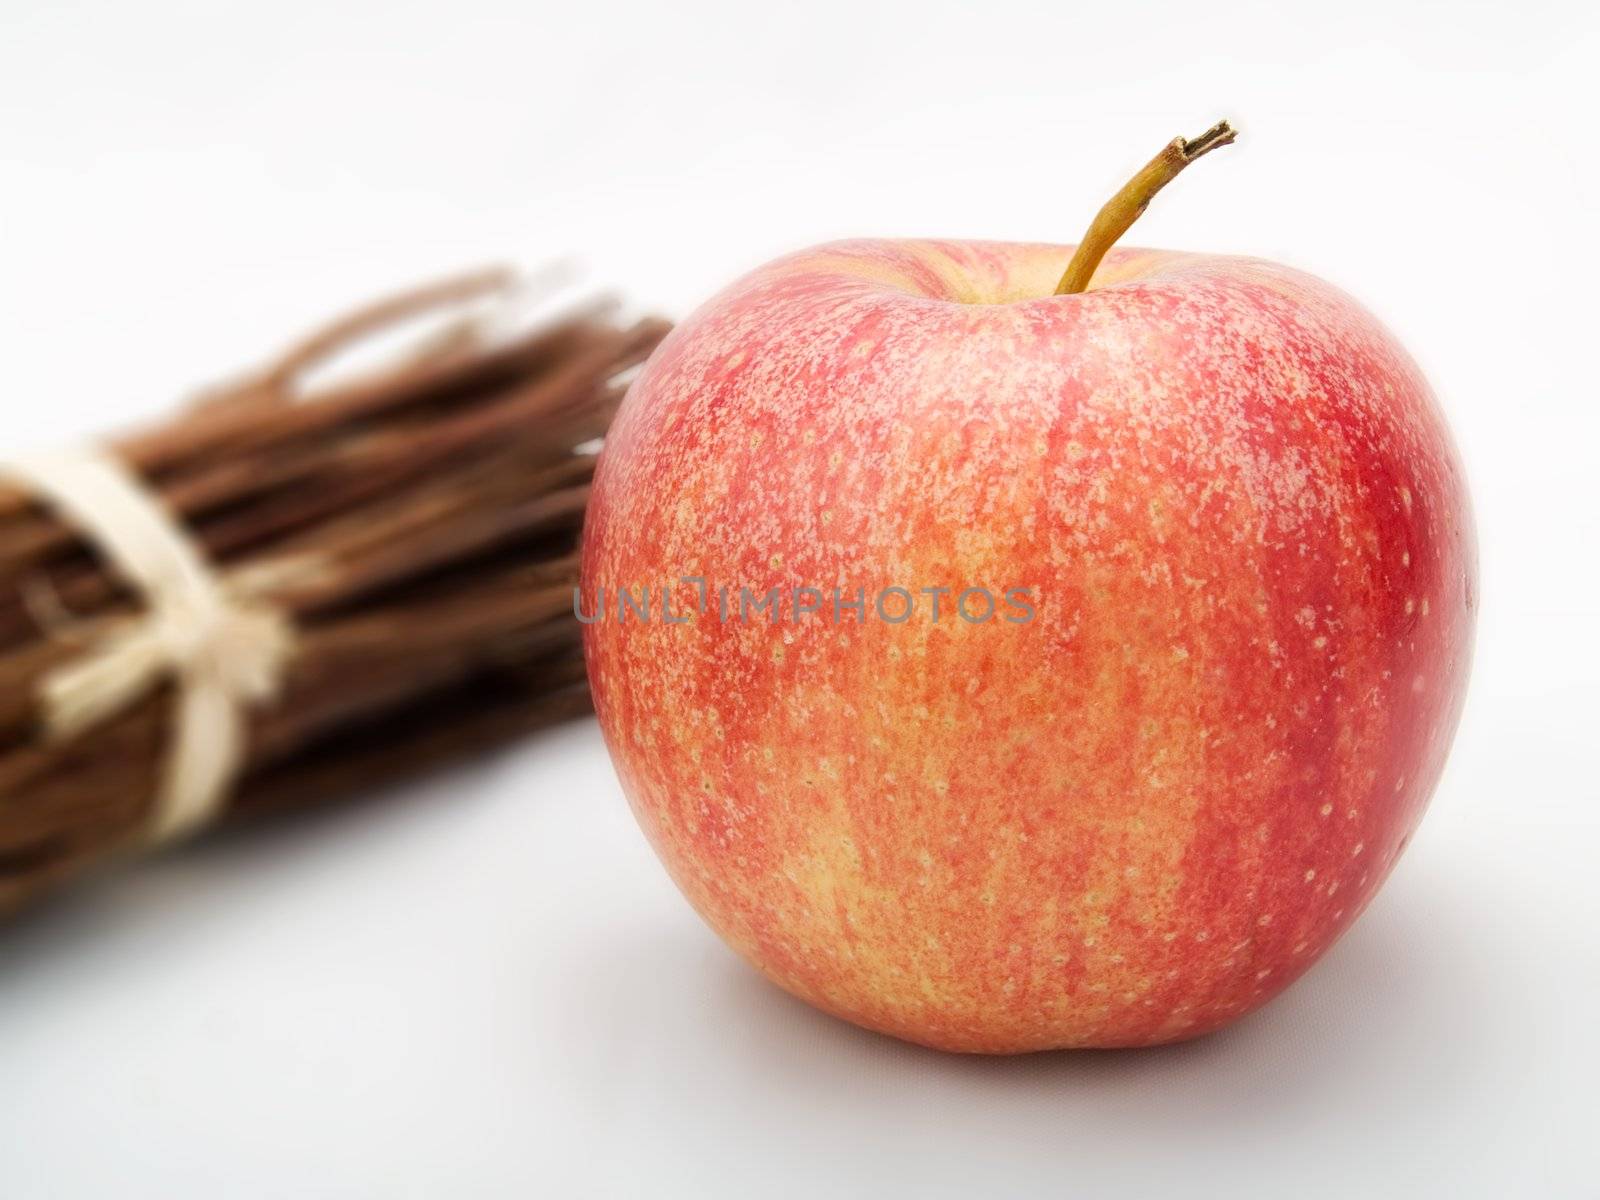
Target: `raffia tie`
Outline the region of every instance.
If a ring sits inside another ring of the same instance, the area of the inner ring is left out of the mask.
[[[56,742],[70,740],[127,708],[170,677],[177,685],[171,746],[160,777],[151,828],[152,841],[167,841],[197,829],[218,811],[245,756],[245,708],[275,697],[294,641],[292,624],[284,614],[254,598],[230,592],[169,508],[121,462],[100,450],[86,450],[0,462],[0,477],[38,497],[81,533],[142,596],[144,613],[117,624],[87,648],[83,655],[48,672],[39,685],[38,698],[46,738]]]

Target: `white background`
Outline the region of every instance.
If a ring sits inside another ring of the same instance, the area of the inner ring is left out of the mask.
[[[1300,11],[1290,3],[884,5],[412,3],[0,0],[0,410],[5,448],[37,447],[163,408],[192,386],[255,360],[307,323],[377,291],[489,259],[536,264],[575,250],[593,277],[670,316],[772,254],[835,235],[924,234],[1072,241],[1113,186],[1168,138],[1232,116],[1245,136],[1162,195],[1132,241],[1273,256],[1324,275],[1362,297],[1399,332],[1434,381],[1457,432],[1475,492],[1483,553],[1483,616],[1470,704],[1449,770],[1407,859],[1363,921],[1310,976],[1261,1014],[1211,1040],[1159,1051],[982,1060],[941,1057],[835,1024],[762,984],[702,927],[670,886],[629,818],[591,722],[557,732],[500,759],[371,803],[204,844],[108,877],[0,930],[0,1196],[33,1197],[940,1196],[1595,1195],[1600,785],[1596,781],[1600,401],[1595,382],[1600,17],[1577,0],[1496,5],[1359,0]]]

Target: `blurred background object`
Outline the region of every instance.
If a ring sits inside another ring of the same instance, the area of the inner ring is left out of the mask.
[[[500,269],[451,279],[377,302],[310,335],[263,369],[208,394],[163,425],[112,442],[107,453],[132,486],[97,492],[81,521],[68,494],[65,511],[0,469],[0,914],[105,857],[172,840],[224,816],[303,805],[393,782],[589,709],[577,623],[570,619],[577,545],[596,449],[625,386],[620,376],[643,361],[666,330],[663,321],[617,322],[614,302],[596,301],[528,329],[514,323],[530,283]],[[107,686],[106,660],[164,618],[90,526],[137,516],[146,489],[214,577],[226,605],[263,615],[282,627],[202,630],[197,615],[179,612],[177,637],[234,636],[235,642],[180,650],[183,662],[150,661],[130,687]],[[240,639],[280,639],[251,695],[222,701],[249,707],[247,729],[189,728],[183,718],[189,656],[254,654]],[[228,755],[199,795],[172,796],[174,763],[187,753]],[[313,385],[368,342],[389,338],[386,361]],[[191,739],[239,742],[238,748],[188,745]]]

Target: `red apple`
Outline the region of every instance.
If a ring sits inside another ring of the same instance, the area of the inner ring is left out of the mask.
[[[1270,1000],[1322,955],[1370,901],[1411,835],[1440,773],[1464,696],[1475,604],[1474,545],[1461,467],[1429,387],[1397,342],[1347,295],[1303,273],[1259,260],[1136,250],[1112,251],[1084,294],[1052,295],[1071,246],[857,240],[795,253],[741,279],[676,329],[632,386],[601,457],[586,532],[581,603],[590,676],[603,731],[636,816],[684,894],[719,934],[777,984],[830,1013],[911,1041],[965,1052],[1150,1045],[1213,1031]],[[738,610],[740,589],[780,591],[778,612]],[[924,589],[947,587],[938,621]]]

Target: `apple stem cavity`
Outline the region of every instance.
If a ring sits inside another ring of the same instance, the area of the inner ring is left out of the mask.
[[[1080,242],[1055,291],[1056,295],[1078,294],[1087,290],[1094,273],[1106,253],[1126,232],[1144,211],[1153,197],[1190,164],[1211,151],[1234,142],[1237,135],[1233,127],[1224,119],[1194,139],[1175,138],[1129,180],[1101,209]]]

